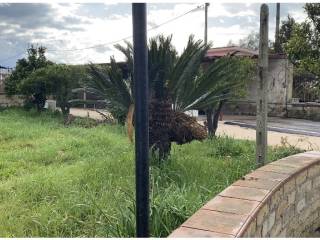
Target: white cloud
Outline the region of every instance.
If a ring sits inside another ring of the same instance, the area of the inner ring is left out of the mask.
[[[250,9],[238,9],[238,11],[234,12],[228,11],[225,7],[223,3],[211,3],[209,8],[208,11],[208,16],[211,17],[234,17],[253,16],[257,16],[257,13]]]
[[[222,27],[212,27],[208,29],[208,31],[209,39],[213,42],[213,46],[216,47],[220,47],[227,46],[225,45],[231,40],[236,43],[237,42],[241,39],[248,35],[254,29],[250,28],[243,28],[242,29],[240,25],[234,25],[228,28]]]
[[[302,11],[297,11],[297,10],[295,11],[291,11],[289,12],[291,16],[292,17],[298,22],[300,23],[304,21],[306,19],[307,15],[306,13]]]
[[[99,5],[100,15],[95,14],[94,7],[91,6],[91,14],[79,13],[79,9],[84,6],[80,4],[65,4],[51,3],[50,6],[55,10],[55,21],[61,23],[67,19],[71,19],[67,24],[67,28],[59,28],[50,25],[17,33],[16,36],[32,38],[32,43],[39,43],[45,45],[48,49],[48,58],[53,61],[74,64],[86,63],[90,61],[95,62],[104,62],[109,61],[109,57],[113,55],[119,60],[123,60],[122,54],[111,45],[106,46],[109,48],[90,49],[79,51],[62,51],[50,52],[50,50],[79,49],[99,44],[103,44],[115,41],[132,35],[131,4],[122,4],[121,6],[115,3],[108,4],[107,2],[103,5]],[[208,39],[213,41],[214,47],[225,46],[229,40],[236,42],[240,39],[248,35],[251,31],[259,31],[259,6],[256,4],[248,3],[237,5],[216,2],[210,4],[208,12],[209,22],[208,35]],[[173,43],[180,53],[186,45],[189,35],[194,34],[196,39],[203,39],[204,33],[204,10],[200,9],[148,32],[148,37],[156,36],[158,34],[173,35]],[[148,9],[148,28],[152,28],[169,20],[185,13],[201,4],[185,3],[176,4],[170,3],[161,5],[153,4]],[[296,8],[288,11],[297,21],[301,21],[305,19],[305,14],[302,9]],[[7,29],[5,33],[11,34],[20,27],[12,24]],[[270,38],[274,37],[274,25],[270,26]],[[109,14],[104,15],[105,10]],[[0,26],[5,26],[1,22]]]

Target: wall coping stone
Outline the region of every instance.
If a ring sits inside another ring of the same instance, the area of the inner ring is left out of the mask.
[[[178,228],[169,235],[169,237],[242,237],[249,227],[251,223],[257,219],[257,214],[262,211],[269,211],[263,208],[268,207],[267,203],[285,184],[299,175],[299,174],[320,163],[320,152],[314,151],[310,151],[286,157],[268,164],[246,175],[228,187],[207,203]]]

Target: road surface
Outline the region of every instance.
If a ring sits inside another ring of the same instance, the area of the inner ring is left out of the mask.
[[[320,150],[320,122],[296,119],[269,118],[268,125],[270,127],[270,131],[268,131],[268,145],[280,145],[284,143],[292,145],[305,150]],[[219,121],[219,126],[217,132],[218,135],[222,136],[224,135],[232,137],[236,139],[246,139],[255,141],[256,135],[254,128],[255,126],[255,116],[224,116],[223,121]],[[93,110],[72,108],[71,110],[71,114],[82,117],[88,117],[102,120],[103,118],[100,114]],[[202,122],[204,118],[200,116],[200,122]]]

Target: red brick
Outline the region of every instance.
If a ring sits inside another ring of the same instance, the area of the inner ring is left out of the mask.
[[[185,227],[181,227],[177,229],[174,232],[169,235],[169,238],[192,238],[190,237],[205,238],[207,237],[212,238],[232,238],[235,236],[233,235],[232,235],[220,233],[209,231],[202,230],[191,228]]]
[[[269,192],[268,190],[252,188],[237,186],[229,186],[229,187],[219,194],[219,196],[230,197],[248,200],[258,201],[262,201]]]
[[[259,202],[257,201],[251,201],[240,199],[225,197],[220,196],[216,196],[215,198],[210,201],[205,205],[204,205],[202,209],[205,209],[219,211],[223,212],[236,214],[241,215],[250,215],[259,204]]]
[[[258,169],[259,171],[263,171],[279,173],[284,174],[292,174],[297,171],[297,168],[287,166],[283,166],[277,165],[267,164],[269,165],[266,165]]]
[[[273,189],[274,188],[281,183],[277,182],[279,181],[274,181],[265,179],[246,177],[245,177],[241,180],[239,180],[232,184],[234,186],[240,186],[254,188],[269,190]]]
[[[190,218],[184,223],[181,225],[185,227],[195,228],[200,230],[204,230],[227,234],[235,236],[240,229],[243,225],[247,217],[247,216],[243,215],[239,215],[214,211],[206,210],[200,210],[198,211]]]
[[[245,178],[253,178],[265,179],[273,181],[282,181],[290,176],[288,174],[284,174],[272,172],[268,172],[256,170],[257,171],[255,171],[251,173],[246,175]]]

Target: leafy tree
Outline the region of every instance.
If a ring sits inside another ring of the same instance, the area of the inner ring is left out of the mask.
[[[45,52],[46,50],[45,48],[40,46],[41,47],[35,48],[34,46],[30,46],[32,47],[27,50],[28,54],[27,58],[23,58],[18,60],[16,66],[16,67],[12,73],[5,81],[5,91],[8,97],[17,94],[21,94],[22,92],[20,90],[19,85],[23,79],[27,77],[34,71],[38,69],[46,66],[52,64],[52,62],[48,61],[45,56]],[[40,98],[36,101],[41,102]]]
[[[22,79],[22,80],[17,87],[19,87],[19,89],[20,93],[24,95],[27,99],[26,104],[30,103],[36,106],[38,111],[42,110],[45,104],[47,97],[48,88],[46,78],[44,77],[46,73],[46,68],[40,68],[31,73],[28,77]]]
[[[238,44],[233,44],[231,39],[228,44],[228,45],[231,44],[239,46],[239,47],[249,49],[254,51],[258,51],[259,49],[259,41],[260,35],[259,37],[259,32],[252,31],[249,35],[239,40]],[[274,45],[273,47],[274,43],[270,40],[269,39],[268,44],[270,50],[273,49]]]
[[[320,81],[319,83],[320,72],[320,3],[309,3],[304,6],[307,16],[305,21],[301,23],[296,23],[291,18],[287,25],[288,32],[287,36],[289,39],[283,46],[286,53],[291,61],[295,66],[294,71],[294,94],[304,100],[308,101],[312,101],[319,98]],[[300,87],[304,87],[304,91],[301,91]]]
[[[233,58],[225,58],[218,60],[202,69],[202,62],[206,53],[210,46],[202,43],[202,41],[195,41],[193,37],[190,37],[186,47],[180,57],[171,43],[171,37],[158,36],[149,41],[148,61],[149,75],[149,107],[150,113],[149,117],[150,147],[158,152],[161,158],[169,154],[171,146],[171,142],[176,142],[180,144],[188,142],[194,139],[203,140],[206,136],[206,130],[193,118],[183,112],[191,109],[206,108],[213,105],[221,99],[226,99],[228,95],[223,92],[231,89],[237,72],[238,65],[232,64]],[[111,65],[103,71],[93,65],[89,66],[92,78],[89,82],[90,87],[98,94],[103,95],[110,104],[117,106],[127,112],[129,111],[130,107],[134,102],[132,90],[133,83],[132,78],[132,74],[128,74],[128,78],[124,79],[113,59],[111,59]],[[128,69],[133,69],[132,64],[132,46],[128,42],[126,47],[116,46],[127,58]]]
[[[255,51],[259,49],[259,32],[256,32],[252,31],[249,35],[244,38],[240,39],[239,41],[239,45],[240,47],[250,49]]]
[[[279,49],[282,54],[284,51],[285,46],[290,39],[293,33],[293,30],[296,24],[295,20],[289,15],[288,15],[286,20],[282,21],[281,24],[279,32],[279,39],[280,49]]]
[[[316,75],[316,76],[320,76],[320,27],[319,23],[320,11],[320,3],[315,3],[313,4],[305,4],[305,10],[307,13],[307,19],[303,22],[299,24],[297,23],[294,24],[293,31],[289,40],[285,46],[286,53],[288,54],[290,59],[293,63],[297,67],[304,70]]]
[[[71,104],[70,100],[74,98],[73,97],[72,89],[78,87],[82,72],[77,67],[73,66],[69,66],[61,64],[54,64],[39,69],[30,74],[27,78],[24,79],[20,85],[20,87],[25,95],[34,96],[41,96],[41,99],[46,99],[46,96],[50,95],[54,97],[57,101],[57,105],[60,106],[62,112],[64,116],[68,115],[70,111]]]
[[[306,3],[304,7],[306,12],[307,12],[308,17],[311,21],[313,25],[314,26],[316,31],[319,33],[320,29],[320,4],[318,3]]]

